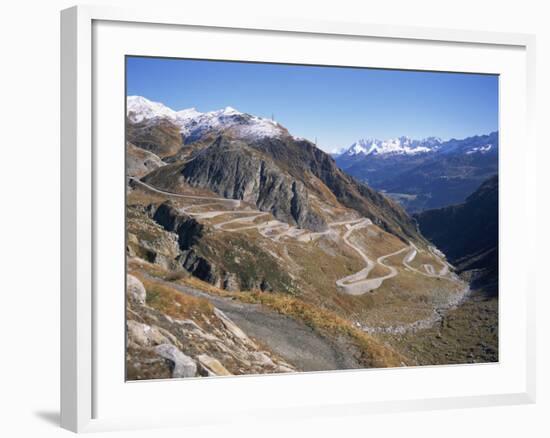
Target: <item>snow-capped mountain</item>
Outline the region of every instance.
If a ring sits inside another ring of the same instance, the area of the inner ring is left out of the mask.
[[[227,131],[238,135],[242,138],[253,138],[274,137],[288,134],[287,130],[275,121],[240,112],[231,107],[209,112],[200,112],[193,108],[176,111],[158,102],[151,101],[141,96],[128,96],[127,101],[127,116],[132,123],[136,123],[163,118],[168,119],[178,126],[187,143],[197,140],[209,133]]]
[[[469,155],[477,153],[484,154],[489,152],[493,149],[493,145],[491,144],[485,144],[487,145],[474,147],[466,151],[466,154]]]
[[[339,155],[346,155],[351,157],[356,156],[367,156],[372,154],[381,155],[385,155],[389,154],[396,155],[400,154],[413,155],[435,151],[442,144],[442,139],[435,137],[431,137],[421,140],[416,140],[403,136],[397,138],[382,140],[371,138],[358,140],[343,152]]]
[[[129,96],[127,99],[127,114],[129,119],[134,123],[139,123],[145,120],[159,118],[168,118],[175,121],[177,113],[161,103],[151,101],[141,96]]]
[[[411,212],[440,207],[462,202],[486,179],[498,173],[498,152],[499,144],[498,131],[485,135],[478,135],[462,139],[453,139],[446,141],[433,137],[422,140],[414,140],[404,137],[383,142],[376,140],[364,140],[355,143],[342,154],[335,157],[337,165],[347,173],[369,184],[376,189],[391,194]]]

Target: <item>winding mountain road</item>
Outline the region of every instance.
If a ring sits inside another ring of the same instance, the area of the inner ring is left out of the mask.
[[[423,264],[424,272],[410,265],[420,251],[413,243],[410,243],[409,251],[403,260],[403,265],[409,269],[421,275],[428,277],[432,277],[446,278],[450,271],[448,263],[442,259],[440,254],[434,250],[434,247],[429,246],[429,253],[436,261],[442,265],[442,268],[437,273],[433,265],[429,264]]]
[[[375,261],[371,260],[361,247],[349,240],[354,231],[373,225],[371,220],[367,218],[360,218],[329,223],[327,230],[320,232],[311,232],[274,219],[259,223],[253,223],[257,218],[271,214],[255,210],[224,210],[190,211],[218,204],[224,204],[232,208],[237,208],[241,207],[241,201],[219,197],[184,195],[163,191],[144,182],[132,177],[131,180],[151,191],[168,196],[188,199],[213,201],[208,204],[196,205],[180,208],[182,212],[199,219],[210,219],[223,215],[238,215],[238,216],[213,225],[215,229],[227,232],[237,232],[246,230],[255,229],[264,237],[281,244],[283,238],[292,239],[302,242],[310,242],[329,234],[336,234],[340,236],[345,244],[358,254],[365,264],[364,268],[357,272],[337,280],[336,285],[344,292],[351,295],[361,295],[377,289],[387,280],[398,275],[398,270],[384,261],[387,259],[407,251],[402,263],[405,268],[424,276],[443,278],[454,281],[454,277],[449,277],[449,266],[442,258],[437,249],[430,247],[429,254],[443,266],[437,273],[431,264],[423,264],[424,272],[410,265],[420,250],[411,242],[406,246],[394,252],[381,256]],[[376,277],[368,278],[371,272],[377,264],[388,270],[387,274]],[[335,228],[345,226],[346,230],[342,236]],[[242,226],[227,228],[227,225],[242,224]]]
[[[220,202],[224,202],[229,204],[234,207],[238,207],[241,205],[241,201],[232,199],[215,197],[200,196],[192,195],[185,195],[169,192],[159,189],[144,182],[134,177],[130,177],[129,180],[142,186],[154,192],[168,196],[182,198],[187,199],[210,200]]]

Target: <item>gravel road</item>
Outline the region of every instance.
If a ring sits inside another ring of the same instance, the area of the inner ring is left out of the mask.
[[[300,321],[275,312],[259,304],[250,304],[209,294],[190,287],[168,282],[164,282],[167,285],[189,295],[204,297],[210,300],[212,304],[221,310],[248,335],[268,347],[287,361],[302,371],[315,371],[359,368],[362,366],[353,358],[353,349],[344,343],[330,340],[320,335]],[[159,278],[154,278],[155,281],[162,282]]]

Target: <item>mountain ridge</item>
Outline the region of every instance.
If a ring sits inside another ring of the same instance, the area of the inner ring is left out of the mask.
[[[165,190],[178,192],[181,178],[195,187],[205,188],[221,195],[243,200],[248,199],[259,208],[272,213],[278,218],[314,230],[322,230],[327,219],[322,219],[322,205],[339,203],[358,212],[406,242],[411,239],[417,242],[424,242],[414,222],[398,204],[354,179],[340,170],[333,159],[309,140],[292,136],[283,126],[275,122],[230,109],[228,117],[220,116],[225,110],[199,114],[192,124],[188,119],[183,123],[174,112],[153,102],[138,113],[132,100],[143,104],[146,100],[129,97],[128,114],[129,131],[132,132],[133,126],[146,124],[152,131],[156,125],[170,123],[181,130],[183,149],[191,151],[186,159],[158,169],[147,176],[145,180]],[[275,196],[268,203],[262,194],[261,168],[267,167],[285,176],[272,179]],[[254,151],[261,155],[252,164],[238,149]],[[302,186],[308,189],[319,202],[314,206],[308,201]],[[211,148],[222,143],[226,145],[223,154],[215,154]],[[228,145],[235,141],[236,151]],[[267,123],[272,127],[267,130],[262,129]],[[200,149],[193,151],[193,147],[200,144]],[[209,114],[207,121],[203,115]],[[214,123],[209,119],[215,117]]]
[[[436,137],[428,137],[421,140],[417,140],[406,136],[392,138],[385,140],[374,138],[363,138],[358,140],[348,147],[343,149],[337,156],[367,156],[373,154],[377,154],[381,155],[388,154],[401,154],[412,155],[429,152],[436,148],[443,143],[443,139]]]
[[[461,202],[480,185],[483,180],[498,172],[498,131],[485,135],[478,135],[459,140],[455,139],[447,140],[425,151],[417,153],[396,153],[392,152],[363,154],[340,154],[335,159],[339,167],[349,174],[396,199],[411,213],[429,209],[438,208]]]
[[[260,138],[268,136],[277,136],[288,135],[288,131],[275,121],[244,113],[228,106],[222,109],[202,113],[193,108],[189,108],[178,111],[173,110],[160,102],[155,102],[140,96],[128,96],[127,101],[127,116],[132,124],[161,119],[167,119],[180,128],[184,143],[188,144],[197,140],[208,132],[225,130],[230,129],[234,130],[236,135],[245,138]]]

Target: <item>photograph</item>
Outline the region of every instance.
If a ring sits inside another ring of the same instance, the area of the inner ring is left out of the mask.
[[[549,437],[550,381],[544,371],[549,368],[550,298],[547,283],[550,211],[550,149],[547,138],[550,104],[550,28],[544,2],[462,2],[455,9],[434,0],[375,2],[344,0],[337,2],[282,0],[271,4],[247,0],[195,2],[128,0],[100,0],[94,4],[32,0],[4,4],[2,90],[4,130],[2,275],[3,343],[0,438],[55,438],[75,434],[111,438],[190,436],[194,438],[406,438]]]
[[[125,116],[125,214],[126,292],[126,364],[127,381],[490,363],[499,360],[499,74],[388,69],[358,66],[289,64],[226,60],[125,56]]]

